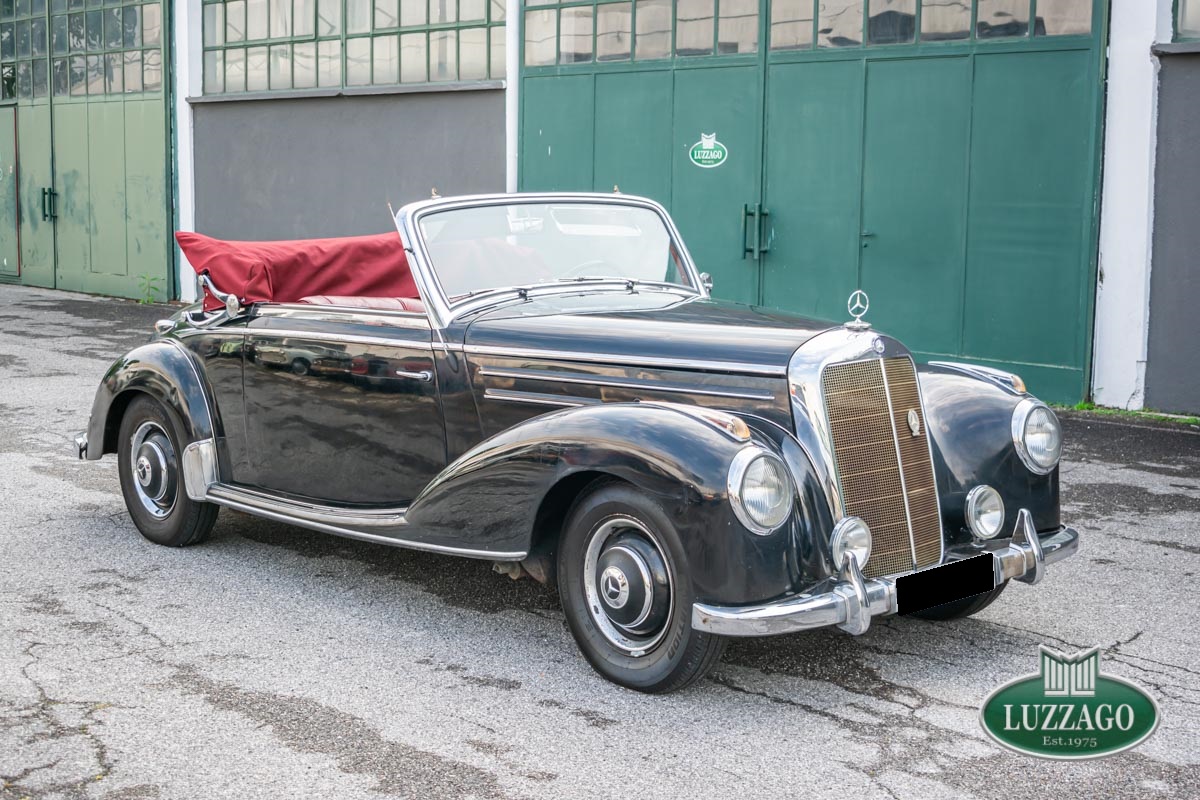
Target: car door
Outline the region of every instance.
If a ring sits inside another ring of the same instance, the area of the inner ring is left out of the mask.
[[[323,505],[396,508],[408,505],[446,464],[445,438],[428,320],[425,314],[298,304],[265,304],[258,309],[247,330],[244,388],[247,438],[250,452],[250,484],[272,493],[308,499]]]

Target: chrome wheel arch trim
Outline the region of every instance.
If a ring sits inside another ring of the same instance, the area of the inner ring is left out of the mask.
[[[421,218],[428,214],[457,209],[487,206],[544,203],[583,203],[617,205],[645,208],[656,213],[664,223],[692,284],[692,288],[680,286],[680,290],[706,299],[711,295],[701,281],[697,267],[673,220],[662,205],[650,199],[633,195],[598,193],[498,193],[427,199],[405,205],[393,217],[409,260],[409,264],[422,299],[435,327],[446,328],[458,317],[470,312],[474,303],[467,301],[452,305],[442,292],[418,226]],[[579,286],[567,285],[568,292],[578,290]],[[481,297],[485,305],[490,299]]]

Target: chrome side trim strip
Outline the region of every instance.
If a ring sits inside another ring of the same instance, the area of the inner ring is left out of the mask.
[[[245,332],[252,337],[299,338],[320,341],[328,341],[359,344],[371,344],[390,347],[405,348],[412,348],[433,351],[433,344],[428,341],[417,341],[400,338],[390,338],[361,335],[336,333],[328,333],[320,331],[306,331],[294,329],[270,328],[248,328]]]
[[[766,375],[780,378],[788,373],[785,366],[712,361],[696,361],[685,359],[595,353],[561,350],[528,349],[477,345],[466,345],[463,350],[468,354],[477,355],[540,359],[554,361],[595,362],[628,365],[658,367],[670,369],[715,371],[730,373]]]
[[[890,426],[892,431],[894,448],[897,459],[897,473],[899,478],[904,506],[912,556],[912,564],[915,569],[917,562],[917,557],[915,547],[915,538],[908,495],[904,464],[899,445],[899,440],[895,422],[895,410],[892,399],[888,378],[883,359],[877,361],[884,387]],[[916,380],[915,370],[913,379]]]
[[[601,404],[601,401],[595,399],[578,397],[488,388],[484,393],[484,399],[561,407],[576,407]]]
[[[492,551],[453,547],[403,539],[397,537],[356,530],[347,526],[349,520],[369,518],[363,515],[336,509],[313,510],[300,514],[299,509],[322,509],[323,507],[298,503],[218,483],[206,493],[206,501],[262,517],[348,538],[410,549],[474,558],[503,561],[524,559],[528,553],[524,551],[514,552]],[[407,524],[401,511],[396,528]],[[395,513],[389,512],[378,519],[396,519]]]
[[[581,375],[559,372],[546,372],[495,367],[484,367],[479,370],[480,375],[489,377],[543,381],[634,389],[675,393],[681,393],[755,400],[773,401],[776,397],[772,393],[764,391],[738,390],[724,391],[717,389],[696,388],[675,384],[665,384],[647,380],[625,379],[615,379],[608,376],[596,375]]]

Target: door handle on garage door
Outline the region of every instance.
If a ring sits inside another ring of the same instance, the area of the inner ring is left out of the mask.
[[[57,194],[52,188],[42,188],[42,204],[41,208],[43,221],[50,221],[57,218],[56,202]]]
[[[759,221],[760,203],[745,204],[743,210],[742,229],[743,251],[743,259],[748,257],[754,260],[758,260],[761,231]],[[747,245],[747,237],[749,233],[751,241]]]

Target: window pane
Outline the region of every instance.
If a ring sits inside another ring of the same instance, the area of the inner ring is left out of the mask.
[[[759,0],[721,0],[719,4],[719,13],[717,54],[752,53],[757,51]]]
[[[483,21],[486,17],[487,5],[487,0],[459,0],[459,22]]]
[[[8,60],[14,58],[14,27],[13,23],[7,23],[5,24],[0,24],[0,59]]]
[[[225,38],[227,42],[239,42],[245,40],[245,0],[230,0],[225,7],[226,29]]]
[[[105,82],[104,75],[104,55],[89,55],[87,58],[87,71],[88,95],[102,96],[104,93]]]
[[[106,50],[117,50],[123,47],[123,16],[121,8],[113,8],[104,11],[104,45]]]
[[[1085,35],[1091,33],[1092,0],[1039,0],[1037,4],[1037,18],[1034,32],[1038,35]],[[1189,0],[1180,0],[1180,9],[1188,7]]]
[[[17,96],[20,98],[32,98],[32,75],[29,62],[21,62],[17,64],[16,73]]]
[[[204,70],[203,89],[206,94],[224,93],[224,52],[219,51],[209,51],[204,54]]]
[[[324,36],[335,35],[341,32],[341,0],[318,0],[317,36]],[[340,77],[338,83],[340,84]]]
[[[862,44],[863,4],[862,0],[820,0],[819,5],[818,30],[818,47],[835,47],[858,46]]]
[[[676,56],[702,55],[711,55],[713,51],[714,29],[714,0],[677,0],[676,13]]]
[[[506,8],[506,0],[490,0],[490,21],[495,22],[499,22],[505,20]]]
[[[637,0],[637,14],[635,50],[635,59],[644,60],[670,57],[671,51],[671,31],[673,11],[671,0]],[[728,3],[734,0],[724,0]]]
[[[142,91],[142,55],[140,51],[136,51],[124,54],[124,73],[123,80],[125,93],[136,93]],[[71,94],[76,94],[73,86]]]
[[[294,44],[292,56],[293,60],[293,86],[297,89],[313,88],[317,86],[317,71],[316,42]]]
[[[40,59],[32,62],[32,82],[33,98],[39,98],[46,97],[49,92],[48,62],[44,59]]]
[[[293,27],[293,35],[297,38],[312,36],[315,28],[315,0],[294,0],[292,21]]]
[[[291,47],[287,44],[281,45],[275,45],[270,48],[270,77],[270,89],[292,89],[291,58]]]
[[[283,38],[291,36],[291,24],[292,0],[271,0],[269,13],[270,33],[271,38]]]
[[[371,11],[372,7],[371,0],[346,0],[346,29],[348,33],[364,33],[371,31]]]
[[[103,12],[99,10],[86,12],[86,18],[87,32],[86,39],[86,49],[93,52],[102,50],[104,41],[103,26]],[[20,47],[20,40],[18,44]]]
[[[112,53],[105,56],[106,60],[105,68],[106,72],[106,92],[110,94],[119,94],[124,91],[123,84],[123,54],[119,53]]]
[[[400,37],[401,55],[401,80],[405,83],[424,83],[428,81],[427,46],[426,33],[417,33],[404,34]]]
[[[401,6],[400,13],[402,26],[425,25],[427,20],[427,0],[401,0]]]
[[[52,17],[51,32],[51,52],[55,55],[61,55],[68,52],[67,16],[63,15]],[[118,25],[117,32],[117,41],[120,41],[120,31]],[[11,56],[10,52],[6,57]]]
[[[318,77],[318,86],[325,87],[336,87],[341,85],[342,68],[341,49],[341,44],[339,40],[319,42],[317,63]]]
[[[45,17],[31,19],[30,25],[30,44],[31,52],[34,57],[46,56],[46,21]]]
[[[770,49],[777,50],[810,49],[813,42],[813,16],[814,5],[811,0],[773,0],[771,7],[771,16]]]
[[[429,19],[430,23],[447,23],[456,21],[456,0],[429,0]]]
[[[1015,37],[1028,35],[1029,5],[1028,0],[978,0],[977,21],[977,38]]]
[[[398,36],[393,33],[373,38],[373,77],[372,82],[376,84],[396,84],[399,80],[399,65]]]
[[[460,30],[458,38],[459,50],[459,80],[479,80],[487,78],[488,63],[487,28],[480,27]]]
[[[53,96],[65,96],[68,92],[68,76],[69,72],[67,59],[55,59],[52,64],[51,89]]]
[[[506,77],[506,53],[505,30],[504,26],[496,26],[491,28],[489,33],[490,43],[490,77],[497,79]]]
[[[1177,36],[1187,38],[1200,38],[1200,3],[1195,0],[1179,0],[1178,7]]]
[[[970,0],[922,0],[921,23],[921,41],[941,41],[967,39],[970,35],[971,14],[972,12]]]
[[[224,43],[225,26],[224,21],[224,4],[210,4],[203,7],[203,13],[204,17],[203,26],[204,46],[220,45]]]
[[[8,63],[0,65],[0,99],[9,99],[14,98],[16,94],[15,71],[15,65]]]
[[[868,43],[873,45],[886,44],[911,43],[915,40],[916,0],[869,0]]]
[[[631,51],[632,11],[630,2],[598,5],[596,25],[597,30],[596,57],[598,61],[629,60]]]
[[[555,63],[555,35],[556,12],[552,10],[531,10],[525,12],[524,38],[525,66],[551,65]]]
[[[247,48],[246,55],[246,88],[247,92],[258,91],[266,91],[269,87],[269,64],[268,47],[261,47]]]
[[[371,81],[371,52],[370,39],[365,37],[346,40],[346,85],[351,86],[369,85]]]
[[[71,14],[69,17],[68,27],[69,49],[73,53],[84,51],[86,42],[84,14]]]
[[[457,32],[453,30],[430,31],[430,81],[452,81],[458,79],[457,51]]]
[[[246,39],[250,41],[268,38],[268,7],[267,0],[246,0]],[[250,67],[248,62],[248,77]],[[265,57],[263,61],[265,66]]]
[[[241,92],[245,90],[245,50],[240,48],[225,51],[225,92]]]
[[[84,56],[80,55],[75,55],[70,58],[69,63],[69,79],[70,83],[69,92],[71,96],[81,96],[86,94],[86,60]],[[136,54],[139,56],[139,76],[140,74],[140,54]]]
[[[160,91],[162,87],[162,66],[160,50],[148,50],[143,53],[144,74],[143,89],[148,92]]]
[[[593,8],[589,6],[562,9],[560,21],[559,63],[571,63],[588,62],[592,60],[593,14]]]
[[[399,4],[400,0],[374,0],[374,25],[375,29],[393,28],[399,26]]]
[[[28,58],[30,55],[30,34],[29,23],[26,19],[25,21],[19,21],[15,23],[16,43],[16,54],[17,58]]]
[[[149,4],[141,6],[142,18],[142,40],[144,46],[157,46],[161,44],[161,7],[156,4]]]

